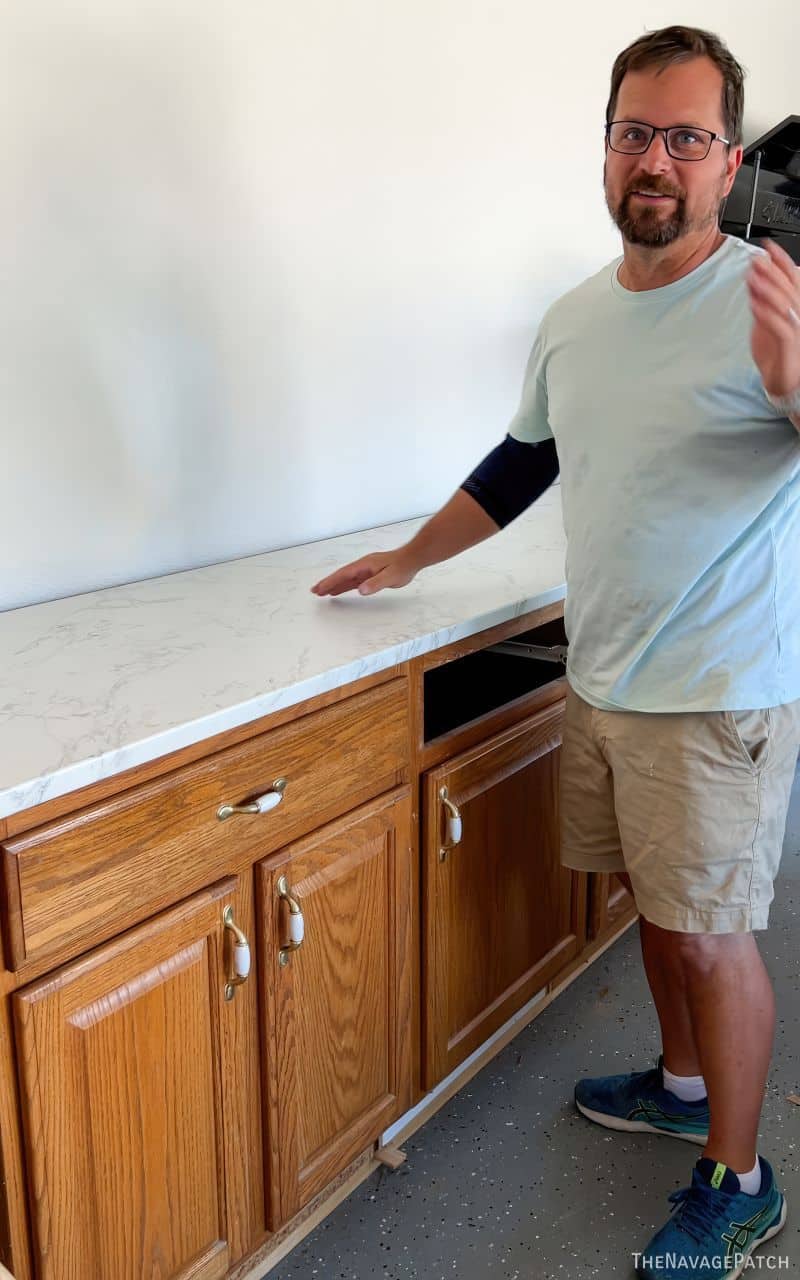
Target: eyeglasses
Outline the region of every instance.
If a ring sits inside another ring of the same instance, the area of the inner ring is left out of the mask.
[[[667,151],[672,158],[688,161],[698,161],[706,158],[714,141],[718,139],[723,145],[730,146],[729,140],[713,132],[689,126],[676,126],[669,128],[659,128],[640,121],[620,120],[606,124],[605,131],[609,146],[616,152],[631,155],[642,154],[647,151],[656,133],[663,133]]]

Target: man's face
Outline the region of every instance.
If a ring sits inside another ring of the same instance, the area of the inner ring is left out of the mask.
[[[715,139],[705,160],[695,161],[673,159],[666,150],[664,134],[655,134],[646,153],[635,155],[620,154],[606,146],[604,181],[606,200],[612,218],[628,243],[653,247],[665,246],[691,233],[701,233],[717,222],[720,203],[730,190],[741,159],[741,147],[727,148]],[[626,73],[621,84],[614,113],[614,120],[633,120],[665,128],[677,125],[689,125],[727,136],[721,112],[722,74],[709,58],[700,57],[671,65],[660,71],[653,68]]]

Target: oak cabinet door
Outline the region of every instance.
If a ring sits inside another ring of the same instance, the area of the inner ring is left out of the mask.
[[[215,1280],[228,1270],[224,1128],[233,1067],[227,1047],[234,1002],[224,1000],[231,954],[222,912],[234,902],[235,879],[231,878],[14,995],[14,1002],[27,1154],[30,1174],[37,1275],[46,1280]]]
[[[257,893],[261,909],[263,994],[264,1090],[268,1111],[269,1225],[274,1228],[297,1212],[411,1104],[411,891],[410,800],[407,791],[373,802],[258,865]],[[285,945],[302,934],[302,941],[289,951]]]
[[[427,773],[423,784],[423,1087],[430,1089],[465,1059],[576,956],[585,943],[585,875],[561,868],[559,857],[558,811],[558,774],[564,705],[562,700]]]

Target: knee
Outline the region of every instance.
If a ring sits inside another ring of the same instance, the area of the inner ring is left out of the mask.
[[[647,922],[644,927],[648,930],[664,964],[683,976],[687,980],[701,980],[708,977],[721,966],[728,966],[742,949],[753,945],[752,935],[743,934],[723,934],[695,933],[666,930]]]

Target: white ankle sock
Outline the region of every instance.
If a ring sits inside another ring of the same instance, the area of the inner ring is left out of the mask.
[[[666,1067],[662,1065],[664,1088],[671,1092],[684,1101],[697,1101],[707,1097],[707,1091],[702,1075],[696,1076],[681,1076],[671,1073]]]
[[[754,1167],[750,1172],[744,1173],[737,1173],[741,1189],[744,1193],[754,1196],[758,1195],[760,1191],[762,1178],[758,1156],[756,1156],[756,1162]]]

